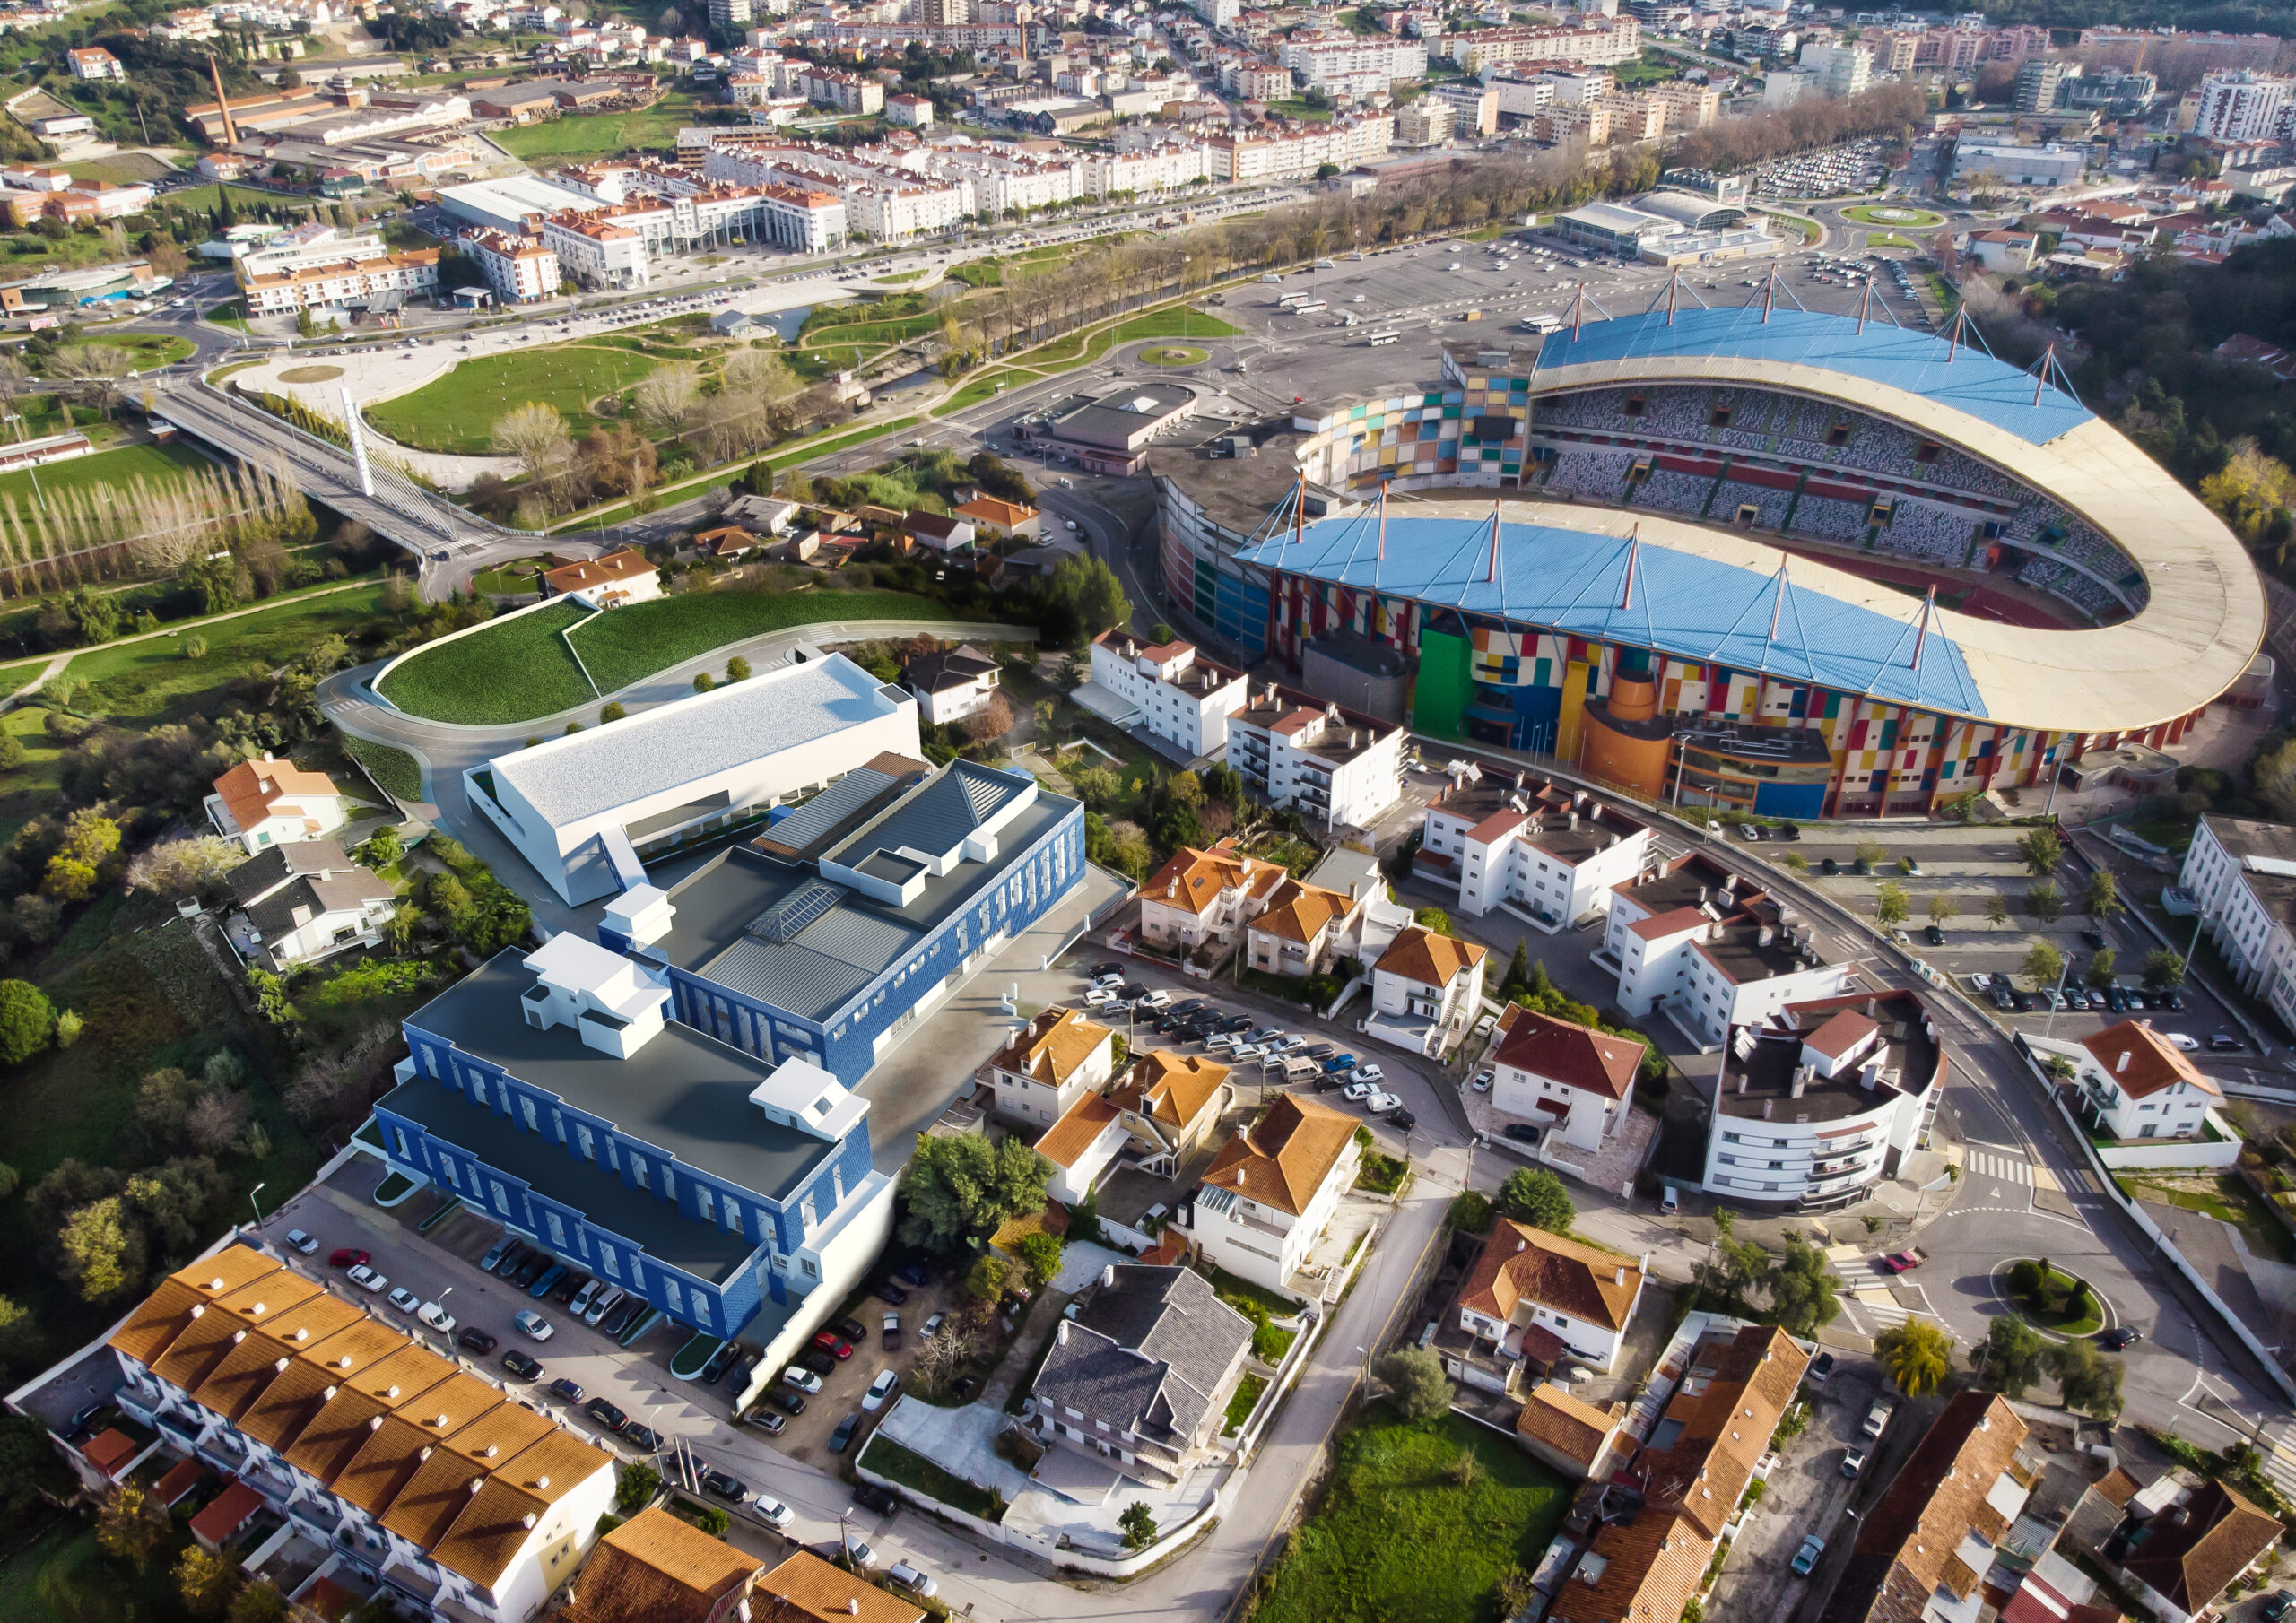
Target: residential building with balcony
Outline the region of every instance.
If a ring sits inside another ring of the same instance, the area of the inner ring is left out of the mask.
[[[1619,974],[1618,1006],[1633,1019],[1662,1012],[1706,1052],[1724,1043],[1734,1027],[1759,1026],[1787,1003],[1831,996],[1843,989],[1850,967],[1824,963],[1818,953],[1810,924],[1762,893],[1753,883],[1699,852],[1647,867],[1638,879],[1614,887],[1604,947],[1595,960]]]
[[[570,212],[550,216],[542,223],[542,241],[555,256],[563,274],[590,289],[634,289],[650,285],[651,262],[645,234],[627,223]]]
[[[1462,1041],[1481,1014],[1488,953],[1484,948],[1431,931],[1414,924],[1398,930],[1372,967],[1372,1014],[1362,1029],[1423,1055],[1439,1055]]]
[[[1136,1058],[1115,1087],[1083,1094],[1034,1146],[1055,1169],[1047,1191],[1052,1199],[1071,1206],[1089,1197],[1119,1167],[1161,1179],[1175,1178],[1208,1142],[1234,1100],[1228,1067],[1207,1058],[1155,1050]]]
[[[337,841],[320,839],[270,846],[231,871],[225,882],[236,908],[225,923],[226,934],[240,955],[274,974],[320,960],[353,947],[377,945],[399,901],[395,888],[370,869],[353,863]]]
[[[2178,882],[2196,899],[2204,928],[2223,954],[2241,990],[2267,1002],[2290,1031],[2296,1031],[2296,827],[2208,813],[2196,829]]]
[[[1000,688],[1001,668],[995,659],[976,647],[968,645],[913,657],[902,668],[902,684],[918,697],[925,721],[935,725],[950,725],[986,709]]]
[[[1121,726],[1139,725],[1194,759],[1218,753],[1229,742],[1228,719],[1245,707],[1248,679],[1205,657],[1194,645],[1184,642],[1147,646],[1119,627],[1100,634],[1091,645],[1090,681],[1072,694],[1078,703]]]
[[[1367,828],[1400,799],[1404,728],[1344,713],[1335,704],[1319,707],[1292,700],[1272,685],[1258,699],[1230,715],[1228,763],[1275,808],[1292,810],[1327,829]]]
[[[1302,1294],[1294,1282],[1360,1168],[1361,1150],[1355,1139],[1356,1119],[1310,1097],[1281,1095],[1259,1120],[1232,1135],[1216,1154],[1203,1180],[1183,1203],[1174,1221],[1192,1245],[1214,1264],[1257,1285],[1296,1297]]]
[[[1185,1267],[1119,1263],[1109,1265],[1083,1310],[1062,1319],[1032,1384],[1036,1436],[1164,1488],[1175,1485],[1215,1454],[1228,1402],[1241,1381],[1252,1343],[1253,1324],[1224,1302],[1203,1277]]]
[[[1788,1004],[1758,1026],[1733,1031],[1712,1098],[1703,1187],[1725,1200],[1820,1207],[1861,1199],[1878,1179],[1894,1173],[1907,1154],[1923,1143],[1942,1098],[1948,1055],[1933,1017],[1915,993],[1899,990],[1878,994],[1855,994]]]
[[[1290,875],[1282,865],[1242,855],[1232,840],[1224,840],[1209,850],[1183,846],[1143,886],[1140,900],[1142,937],[1152,948],[1187,955],[1207,948],[1222,958],[1242,940],[1247,926]]]
[[[162,1447],[230,1477],[231,1506],[199,1528],[218,1545],[245,1527],[259,1502],[320,1554],[311,1584],[336,1574],[429,1617],[465,1623],[526,1623],[578,1568],[614,1498],[615,1457],[497,1385],[263,1251],[232,1243],[171,1274],[128,1314],[106,1341],[122,1382],[112,1395],[126,1416],[157,1434]]]
[[[264,757],[237,764],[213,782],[213,791],[204,803],[212,826],[224,838],[237,842],[252,856],[271,846],[322,838],[346,821],[344,798],[326,773],[300,771],[290,761]]]
[[[561,281],[556,253],[538,238],[482,229],[465,234],[463,242],[497,296],[504,303],[523,303],[557,295]]]
[[[1485,770],[1478,763],[1460,762],[1451,773],[1452,782],[1427,808],[1421,847],[1413,857],[1413,874],[1456,891],[1457,907],[1477,917],[1502,908],[1531,919],[1551,933],[1609,911],[1613,888],[1639,876],[1652,848],[1649,827],[1584,791],[1534,778],[1524,771]]]
[[[564,933],[529,955],[510,949],[409,1017],[398,1087],[375,1107],[385,1160],[407,1176],[434,1184],[563,1261],[640,1298],[671,1319],[720,1336],[744,1330],[774,1358],[832,1306],[876,1254],[891,1226],[891,1181],[871,1167],[866,1106],[814,1063],[785,1057],[776,1065],[705,1032],[676,1013],[670,978],[658,968]],[[827,1284],[814,1312],[801,1308]]]
[[[2196,1138],[2206,1129],[2209,1109],[2225,1102],[2222,1086],[2146,1022],[2129,1019],[2079,1041],[2083,1052],[2074,1081],[2084,1112],[2098,1129],[2121,1140]]]
[[[1587,1153],[1598,1153],[1624,1123],[1644,1051],[1643,1045],[1515,1005],[1501,1014],[1501,1041],[1492,1062],[1492,1104],[1501,1114],[1546,1128],[1548,1136]]]
[[[1270,893],[1264,907],[1247,924],[1248,965],[1265,973],[1294,977],[1324,975],[1355,950],[1368,898],[1354,894],[1344,894],[1288,878]]]
[[[1647,1278],[1637,1260],[1501,1217],[1494,1224],[1455,1299],[1458,1328],[1492,1344],[1500,1358],[1545,1370],[1570,1358],[1603,1371],[1612,1370]]]
[[[1114,1031],[1071,1008],[1056,1005],[1039,1012],[1027,1025],[1019,1028],[978,1073],[978,1081],[994,1090],[996,1113],[1009,1119],[1040,1125],[1055,1123],[1087,1094],[1100,1091],[1113,1074]]]

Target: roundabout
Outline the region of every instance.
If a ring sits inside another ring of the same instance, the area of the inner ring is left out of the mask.
[[[1990,1271],[1995,1295],[2010,1315],[2040,1333],[2057,1340],[2083,1340],[2101,1331],[2110,1320],[2109,1306],[2087,1280],[2041,1258],[2004,1258]]]
[[[1138,352],[1135,359],[1145,364],[1171,368],[1187,367],[1203,363],[1209,358],[1208,352],[1201,348],[1179,345],[1148,346]]]
[[[1843,217],[1863,224],[1918,230],[1930,229],[1944,224],[1945,217],[1935,212],[1904,205],[1868,204],[1846,207],[1841,211]]]

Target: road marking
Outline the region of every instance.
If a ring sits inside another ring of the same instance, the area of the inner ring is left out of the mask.
[[[1976,1175],[2017,1184],[2030,1185],[2034,1182],[2030,1164],[2020,1159],[1973,1150],[1968,1153],[1967,1161],[1970,1168]]]

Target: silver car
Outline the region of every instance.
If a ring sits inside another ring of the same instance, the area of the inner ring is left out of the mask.
[[[609,1287],[592,1302],[583,1318],[585,1324],[593,1327],[600,1324],[624,1298],[625,1292],[618,1287]]]

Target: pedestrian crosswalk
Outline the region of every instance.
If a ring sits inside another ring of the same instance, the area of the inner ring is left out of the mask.
[[[2022,1159],[1972,1149],[1967,1153],[1966,1168],[1969,1176],[1985,1178],[2030,1185],[2034,1181],[2031,1165]]]

